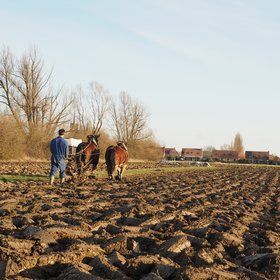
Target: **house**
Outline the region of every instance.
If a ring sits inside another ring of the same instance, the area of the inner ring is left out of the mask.
[[[200,160],[202,158],[203,154],[203,152],[201,148],[182,148],[181,154],[181,158],[182,157],[186,160]]]
[[[227,161],[234,161],[238,160],[239,156],[237,151],[229,150],[214,150],[212,153],[212,157],[214,160]]]
[[[176,150],[175,148],[164,148],[164,155],[165,159],[171,160],[175,160],[176,158],[177,156],[178,158],[179,154]]]
[[[246,151],[245,154],[245,159],[248,160],[253,163],[266,163],[269,159],[269,151]]]

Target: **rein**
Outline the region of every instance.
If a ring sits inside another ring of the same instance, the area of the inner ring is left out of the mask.
[[[86,170],[89,166],[93,159],[90,159],[83,167],[84,170]]]
[[[78,154],[86,154],[84,153],[87,148],[89,147],[92,142],[91,142],[89,143],[88,143],[86,147],[82,150],[77,153]],[[98,148],[98,144],[96,143],[97,144],[93,143],[94,144],[95,144],[97,150]]]
[[[96,152],[97,149],[98,151],[98,144],[95,140],[95,143],[92,142],[88,143],[86,147],[82,150],[77,153],[79,155],[85,155],[85,151],[90,145],[91,144],[93,143],[96,147],[96,148],[95,152],[91,153],[91,155],[96,155],[100,154],[100,152]],[[84,170],[86,170],[89,166],[93,160],[91,157],[90,159],[83,167]]]

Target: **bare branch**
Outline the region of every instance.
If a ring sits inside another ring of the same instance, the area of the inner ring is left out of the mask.
[[[125,92],[121,92],[118,101],[112,102],[110,111],[111,121],[111,126],[117,140],[121,141],[125,141],[129,143],[150,138],[152,135],[150,131],[147,128],[148,113],[146,111],[144,106],[135,100],[133,100],[129,94]]]
[[[78,87],[75,94],[76,95],[76,99],[74,107],[75,109],[75,116],[77,116],[78,124],[78,129],[82,130],[85,134],[86,133],[98,134],[102,127],[108,111],[109,110],[110,102],[111,98],[107,90],[100,84],[96,82],[91,82],[88,87],[87,90],[83,90],[82,87]]]
[[[23,55],[20,59],[16,59],[7,48],[4,48],[0,56],[0,102],[6,106],[12,114],[19,127],[25,132],[26,136],[30,136],[38,130],[46,130],[46,134],[50,134],[57,126],[65,121],[69,107],[72,99],[60,101],[63,94],[62,89],[55,93],[51,86],[51,81],[52,71],[48,72],[45,71],[42,59],[38,56],[36,48],[33,49]]]

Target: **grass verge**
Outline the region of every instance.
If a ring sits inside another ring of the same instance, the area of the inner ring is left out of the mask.
[[[3,182],[9,182],[26,181],[47,181],[48,179],[48,177],[43,175],[28,175],[20,174],[18,175],[0,175],[0,181]]]
[[[171,166],[173,167],[148,168],[144,169],[129,169],[125,171],[125,176],[128,176],[146,175],[164,173],[185,172],[196,170],[205,170],[210,168],[208,167],[189,167],[175,166],[177,167]],[[40,175],[30,175],[21,174],[17,175],[0,175],[0,182],[8,182],[27,181],[46,181],[48,180],[48,176]],[[107,175],[106,171],[98,171],[95,173],[97,177],[98,178],[102,179],[107,177]]]

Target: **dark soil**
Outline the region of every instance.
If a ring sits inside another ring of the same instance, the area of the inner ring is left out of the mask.
[[[278,168],[246,166],[200,170],[183,173],[161,174],[129,178],[123,182],[91,181],[78,185],[71,184],[51,187],[42,182],[0,183],[0,279],[94,279],[279,279],[280,245],[280,198],[279,194],[280,180]]]

